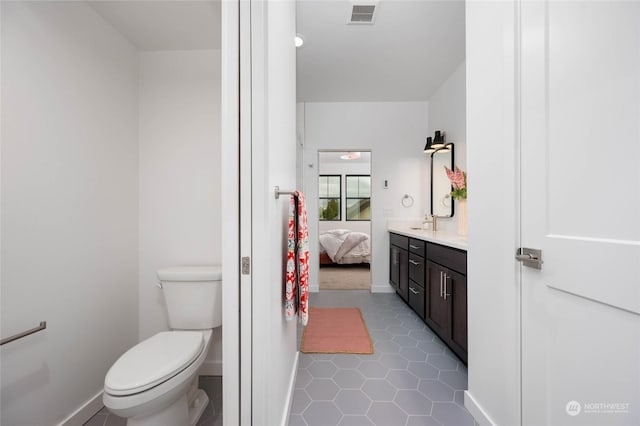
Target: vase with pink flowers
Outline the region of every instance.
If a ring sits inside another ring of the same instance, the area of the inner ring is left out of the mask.
[[[456,214],[458,217],[458,234],[462,236],[467,236],[467,180],[466,173],[456,166],[454,171],[445,166],[445,170],[452,186],[452,190],[450,194],[453,199],[457,201],[457,210]]]

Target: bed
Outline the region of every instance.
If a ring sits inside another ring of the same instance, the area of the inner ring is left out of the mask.
[[[335,229],[320,233],[319,237],[320,265],[343,264],[354,264],[365,263],[369,264],[371,260],[370,238],[368,234],[344,229]]]

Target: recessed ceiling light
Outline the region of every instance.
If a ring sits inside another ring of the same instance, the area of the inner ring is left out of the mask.
[[[298,33],[295,37],[295,46],[298,48],[303,46],[304,42],[304,38],[299,34]]]

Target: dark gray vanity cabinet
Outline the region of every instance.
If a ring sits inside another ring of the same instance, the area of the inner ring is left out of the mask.
[[[467,361],[467,293],[466,270],[466,252],[437,244],[427,243],[428,260],[426,268],[427,284],[427,297],[425,313],[425,321],[454,352],[465,362]]]
[[[466,279],[467,255],[465,251],[392,233],[390,233],[390,282],[397,292],[442,340],[466,363],[467,359],[467,284]]]
[[[400,296],[407,302],[409,301],[409,259],[408,254],[409,242],[409,238],[407,237],[395,234],[390,234],[390,282]]]

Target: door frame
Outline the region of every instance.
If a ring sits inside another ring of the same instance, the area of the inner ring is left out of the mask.
[[[324,153],[361,152],[366,152],[370,154],[369,165],[369,175],[373,181],[373,148],[354,148],[350,149],[344,148],[317,148],[315,154],[315,163],[317,166],[313,185],[318,189],[321,163],[321,154]],[[344,210],[344,219],[346,222],[346,173],[341,180],[341,184],[344,190],[341,189],[342,198],[341,203],[341,210]],[[372,215],[369,221],[369,232],[371,251],[371,257],[373,252],[373,232],[374,216]],[[369,275],[370,273],[368,291],[372,294],[373,282],[373,271],[375,266],[370,262]],[[316,218],[317,230],[316,241],[319,242],[320,230],[320,217]],[[314,275],[319,277],[320,269],[319,263]],[[370,203],[373,199],[373,190],[371,190]],[[316,207],[318,207],[318,196],[315,197]],[[311,244],[312,247],[318,247],[318,244]],[[320,292],[319,284],[319,278],[317,292]],[[316,255],[319,257],[319,251]]]
[[[241,351],[241,326],[248,323],[243,319],[243,315],[251,315],[251,305],[246,309],[241,309],[241,291],[248,278],[241,275],[241,251],[244,247],[241,242],[241,213],[248,197],[241,190],[241,173],[248,172],[240,169],[241,144],[245,141],[247,135],[245,113],[240,107],[246,108],[246,93],[240,89],[246,75],[241,76],[241,59],[246,61],[246,53],[240,58],[241,52],[251,52],[247,49],[241,49],[241,42],[246,42],[245,37],[241,38],[241,15],[242,3],[238,0],[225,0],[221,6],[222,25],[221,32],[221,70],[222,80],[221,91],[222,107],[221,134],[222,138],[221,159],[222,199],[225,207],[221,211],[223,225],[221,232],[223,246],[222,255],[223,287],[222,293],[223,303],[222,359],[223,385],[223,425],[228,426],[251,424],[251,369],[243,368],[247,361],[246,357],[251,357],[251,351]],[[246,235],[247,230],[243,229],[242,235]],[[248,391],[250,398],[245,398]],[[248,196],[250,204],[250,191]]]

